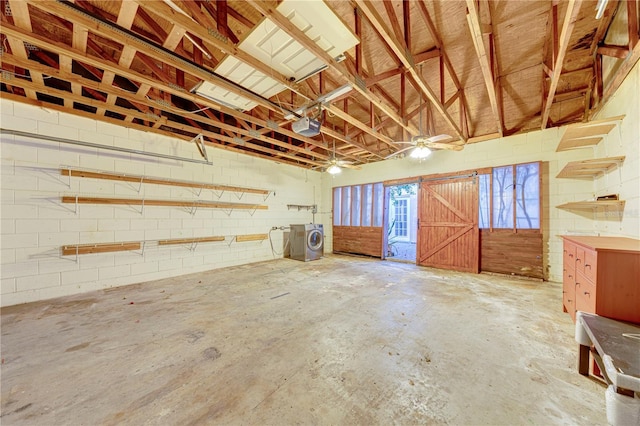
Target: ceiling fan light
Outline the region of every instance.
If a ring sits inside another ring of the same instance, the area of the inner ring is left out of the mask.
[[[428,147],[424,146],[417,146],[417,147],[413,149],[410,155],[410,157],[418,159],[423,159],[427,157],[431,154],[431,150]]]
[[[341,168],[338,166],[334,164],[332,164],[332,165],[328,167],[326,171],[330,174],[334,175],[337,174],[341,173]]]

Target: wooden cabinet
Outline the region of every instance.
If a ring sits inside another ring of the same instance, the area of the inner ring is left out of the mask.
[[[563,309],[571,315],[575,323],[575,311],[582,311],[619,320],[640,323],[640,240],[618,237],[562,236],[564,241],[563,248]]]

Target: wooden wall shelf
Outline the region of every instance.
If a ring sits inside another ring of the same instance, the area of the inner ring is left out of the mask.
[[[556,152],[566,151],[578,148],[588,147],[597,145],[603,138],[603,136],[607,134],[617,126],[618,122],[624,119],[626,115],[622,115],[605,119],[583,123],[577,123],[568,126],[557,147]]]
[[[614,170],[622,164],[625,159],[625,156],[615,156],[617,157],[612,157],[586,160],[567,163],[563,169],[558,174],[555,178],[588,178],[592,179]]]
[[[621,210],[624,208],[625,202],[624,200],[604,200],[600,201],[585,201],[571,202],[563,204],[556,206],[557,208],[568,209],[574,209],[581,210],[604,208],[610,208],[616,210]]]
[[[236,242],[237,242],[260,241],[265,240],[268,238],[268,234],[251,234],[247,235],[242,235],[236,236]]]
[[[141,242],[122,242],[89,244],[74,244],[61,246],[62,256],[113,252],[139,250],[151,241],[143,241]],[[226,240],[226,236],[210,236],[206,237],[199,237],[157,240],[158,246],[189,244],[193,245],[190,250],[194,250],[197,243],[214,242],[221,242]],[[233,236],[230,241],[229,247],[233,241],[239,242],[260,241],[268,239],[268,234],[249,234]]]
[[[158,241],[158,245],[169,245],[186,244],[190,244],[208,242],[219,242],[225,240],[225,236],[213,236],[209,237],[187,238],[162,240]]]
[[[67,245],[62,246],[62,255],[73,255],[86,254],[101,253],[123,251],[141,250],[141,242],[120,242],[118,243],[109,243],[89,244]]]
[[[182,201],[174,200],[142,199],[124,198],[110,198],[96,197],[74,196],[62,196],[62,203],[79,204],[96,204],[119,205],[163,206],[167,206],[193,208],[212,208],[233,210],[237,209],[258,210],[267,210],[269,206],[263,205],[225,202],[203,201],[196,200],[196,201],[186,200]]]
[[[227,191],[243,193],[252,193],[264,195],[269,195],[271,191],[261,189],[233,186],[219,185],[201,182],[194,182],[168,179],[138,175],[121,174],[108,172],[63,168],[59,170],[63,176],[88,178],[112,180],[135,183],[155,184],[184,187],[199,189],[208,189],[218,191]]]

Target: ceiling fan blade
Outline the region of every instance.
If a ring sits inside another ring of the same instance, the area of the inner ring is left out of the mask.
[[[414,146],[409,146],[411,147],[404,148],[393,153],[386,157],[385,158],[385,159],[389,159],[398,155],[406,151],[410,150],[414,148]]]
[[[430,148],[448,150],[459,151],[463,150],[464,146],[460,145],[455,145],[444,143],[432,142],[428,142],[424,145]]]
[[[415,142],[413,141],[397,141],[393,143],[398,144],[408,144],[415,145]]]
[[[440,134],[438,135],[432,136],[427,138],[426,142],[430,142],[428,143],[434,142],[438,142],[444,140],[450,139],[453,138],[449,135],[445,134]]]
[[[342,167],[355,170],[360,170],[361,168],[360,166],[349,164],[338,164],[339,167]]]

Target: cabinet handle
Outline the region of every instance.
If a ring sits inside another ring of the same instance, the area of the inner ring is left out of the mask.
[[[576,257],[576,262],[581,262],[582,260],[583,259],[577,258]]]
[[[568,278],[572,278],[573,277],[570,273],[568,276]]]
[[[591,266],[592,265],[588,264],[585,263],[584,267],[588,267],[591,268]]]
[[[575,256],[573,254],[569,254],[569,258],[570,256],[571,258]]]
[[[585,291],[584,294],[585,295],[590,295],[590,292]]]
[[[566,300],[569,302],[573,302],[573,300],[569,299]]]

